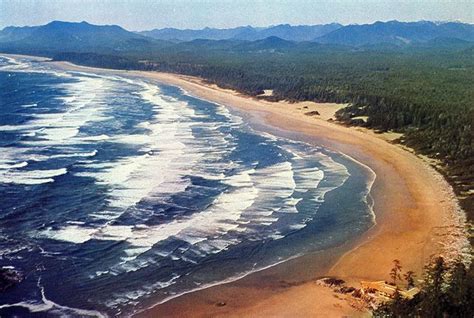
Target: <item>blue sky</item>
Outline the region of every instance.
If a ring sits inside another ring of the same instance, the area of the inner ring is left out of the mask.
[[[38,25],[47,23],[53,20],[74,21],[86,21],[96,24],[118,24],[130,30],[142,30],[167,27],[188,28],[218,27],[225,28],[244,25],[265,26],[286,23],[294,25],[303,24],[321,24],[335,22],[344,24],[359,23],[371,23],[378,20],[382,21],[395,20],[407,21],[430,20],[440,21],[453,20],[474,23],[474,0],[468,0],[316,0],[159,0],[0,0],[0,28],[10,25]]]

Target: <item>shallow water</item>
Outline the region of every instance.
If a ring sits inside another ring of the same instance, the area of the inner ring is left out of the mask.
[[[254,130],[225,107],[195,98],[178,88],[158,84],[150,80],[121,76],[59,71],[46,63],[31,62],[26,59],[1,58],[0,66],[0,266],[12,266],[26,274],[26,280],[0,297],[0,315],[80,315],[84,316],[127,315],[190,291],[232,280],[303,254],[339,245],[358,236],[374,223],[369,193],[374,176],[366,167],[345,156],[317,147]]]

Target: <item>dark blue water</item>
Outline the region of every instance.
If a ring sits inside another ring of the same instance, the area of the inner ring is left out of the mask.
[[[336,246],[361,234],[374,223],[367,196],[374,177],[367,168],[346,157],[320,148],[254,131],[224,107],[191,97],[181,90],[142,79],[59,71],[44,63],[3,58],[0,63],[0,235],[0,266],[11,266],[25,274],[24,282],[0,295],[0,315],[71,315],[75,316],[128,315],[186,292],[233,279],[303,254]]]

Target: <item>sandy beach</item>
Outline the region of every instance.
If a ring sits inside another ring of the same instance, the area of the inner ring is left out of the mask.
[[[231,107],[256,126],[322,146],[347,155],[369,167],[375,172],[376,178],[371,191],[377,224],[357,240],[321,254],[307,255],[246,277],[237,281],[188,294],[157,306],[143,313],[142,316],[159,317],[175,316],[184,317],[214,317],[218,316],[253,317],[355,317],[369,315],[366,311],[357,310],[342,296],[337,296],[329,289],[316,284],[315,279],[324,276],[336,276],[355,286],[362,280],[387,280],[393,259],[399,259],[404,269],[414,271],[420,276],[424,264],[435,254],[451,257],[467,243],[462,231],[463,213],[459,209],[451,187],[433,168],[414,154],[390,142],[399,136],[395,134],[379,134],[360,128],[346,127],[331,121],[335,111],[345,105],[329,104],[279,102],[275,103],[242,95],[234,91],[207,84],[197,78],[172,74],[152,72],[128,71],[126,75],[144,77],[180,87],[193,96]],[[83,67],[63,62],[54,62],[55,66],[68,70],[121,74],[126,72]],[[307,115],[313,111],[318,111],[320,115]]]

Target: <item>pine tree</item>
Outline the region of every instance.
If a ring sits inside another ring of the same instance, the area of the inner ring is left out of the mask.
[[[434,318],[443,317],[443,310],[446,302],[444,293],[443,292],[444,277],[446,273],[446,265],[442,257],[437,257],[432,264],[427,266],[424,278],[425,283],[424,287],[423,296],[420,306],[422,317],[432,317]]]
[[[449,286],[447,290],[448,304],[448,311],[451,316],[460,317],[471,317],[474,310],[473,305],[474,307],[472,284],[472,277],[470,282],[469,280],[468,273],[463,263],[459,259],[453,266],[450,272],[450,279]]]
[[[408,316],[410,312],[410,308],[408,306],[407,302],[402,296],[398,288],[396,288],[395,292],[392,297],[392,300],[390,304],[390,310],[394,316],[395,317],[406,317]]]
[[[415,273],[411,270],[404,274],[404,279],[406,280],[407,284],[407,289],[410,289],[414,287],[415,285]]]
[[[399,280],[401,280],[401,273],[402,267],[400,262],[398,259],[394,259],[396,260],[393,260],[393,268],[391,269],[390,276],[394,285],[396,285],[397,278]]]

